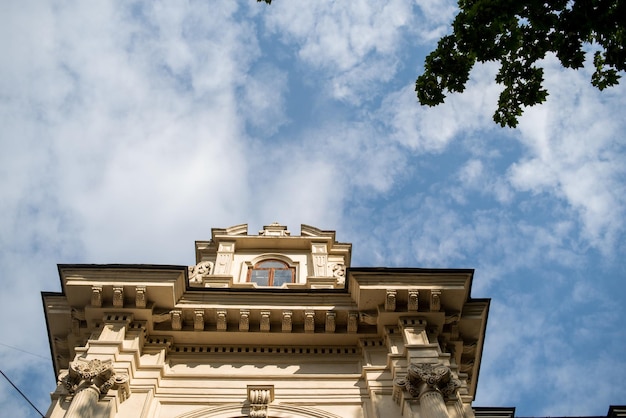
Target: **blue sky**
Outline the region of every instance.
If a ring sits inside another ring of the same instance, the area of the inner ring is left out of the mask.
[[[210,229],[248,222],[250,234],[276,220],[298,233],[302,223],[337,231],[338,240],[353,243],[353,266],[459,267],[476,269],[472,296],[493,298],[475,406],[516,406],[518,416],[606,414],[609,404],[626,404],[626,390],[620,382],[626,369],[625,293],[626,131],[624,85],[600,92],[590,86],[591,69],[563,70],[552,56],[545,59],[548,102],[525,112],[517,129],[501,129],[491,121],[500,88],[492,82],[497,69],[488,64],[475,67],[466,91],[434,109],[418,105],[412,86],[426,56],[453,20],[456,2],[446,0],[332,1],[276,1],[270,6],[253,1],[151,2],[5,1],[0,6],[0,258],[2,289],[0,296],[0,367],[44,411],[56,383],[50,358],[39,291],[60,291],[56,263],[147,263],[188,265],[194,262],[193,241],[210,238]],[[26,416],[37,416],[5,381],[0,384],[0,408]]]

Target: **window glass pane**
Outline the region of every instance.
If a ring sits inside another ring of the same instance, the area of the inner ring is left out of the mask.
[[[251,279],[250,277],[251,282],[256,283],[260,286],[269,286],[269,275],[270,271],[268,270],[252,270],[251,275]]]
[[[291,269],[287,269],[285,270],[274,270],[273,286],[280,286],[284,283],[291,283],[292,281],[292,271]]]
[[[257,264],[255,268],[287,268],[288,266],[284,263],[280,261],[274,260],[266,260],[268,261],[263,261]]]

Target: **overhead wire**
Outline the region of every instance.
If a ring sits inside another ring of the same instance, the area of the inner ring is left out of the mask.
[[[1,369],[0,373],[13,387],[30,405],[36,411],[38,412],[41,417],[44,417],[44,414],[40,412],[37,408],[28,398],[5,374]]]
[[[9,378],[0,368],[0,373],[11,385],[30,405],[42,418],[44,415],[28,398]],[[0,342],[0,345],[27,354],[46,360],[49,360],[49,358],[15,347]]]

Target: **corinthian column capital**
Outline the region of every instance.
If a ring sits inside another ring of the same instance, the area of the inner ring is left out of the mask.
[[[89,388],[98,392],[99,397],[106,395],[111,388],[118,389],[122,389],[122,399],[126,398],[129,394],[128,383],[128,378],[124,375],[116,375],[111,361],[102,361],[97,359],[87,360],[80,359],[70,363],[67,372],[60,376],[59,383],[71,394],[75,394],[83,389]]]
[[[452,396],[462,383],[457,379],[453,378],[450,368],[444,365],[438,364],[423,363],[421,364],[412,364],[408,366],[406,378],[396,380],[395,384],[405,389],[414,397],[419,397],[427,392],[434,391],[441,393],[444,396]]]

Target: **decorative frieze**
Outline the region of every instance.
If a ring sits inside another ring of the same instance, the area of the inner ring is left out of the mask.
[[[203,331],[204,329],[205,322],[204,317],[204,310],[202,309],[196,309],[198,310],[194,310],[194,330],[199,331]]]
[[[245,309],[241,309],[240,312],[239,327],[239,331],[247,332],[249,329],[249,321],[250,311]]]
[[[102,286],[94,286],[96,285],[92,286],[91,302],[91,306],[96,307],[101,307],[102,305]]]
[[[418,311],[419,309],[419,291],[416,289],[409,289],[408,294],[408,303],[407,310],[410,311]]]
[[[292,330],[292,311],[283,311],[282,324],[282,331],[285,332],[291,332]]]
[[[431,290],[430,309],[430,311],[437,312],[435,311],[440,311],[441,307],[441,303],[440,299],[441,295],[441,290]]]
[[[261,311],[260,316],[260,331],[265,332],[269,332],[270,330],[270,316],[271,312],[269,311]]]
[[[336,313],[334,312],[327,312],[326,315],[325,330],[327,333],[331,333],[335,332],[336,326]]]
[[[118,308],[122,308],[124,304],[124,290],[123,286],[114,286],[113,289],[113,306]]]
[[[304,312],[304,326],[305,332],[310,333],[314,332],[315,330],[315,315],[314,311],[310,310]]]
[[[225,310],[218,310],[216,313],[216,326],[218,331],[226,331],[227,329],[227,311]]]
[[[173,330],[182,330],[183,319],[182,316],[182,310],[173,310],[170,312],[171,318],[171,325]]]
[[[135,303],[136,307],[139,308],[145,308],[147,303],[146,291],[146,287],[144,286],[137,286],[136,288]]]
[[[395,311],[396,309],[397,291],[395,290],[387,290],[386,292],[385,305],[385,310],[388,311]]]

